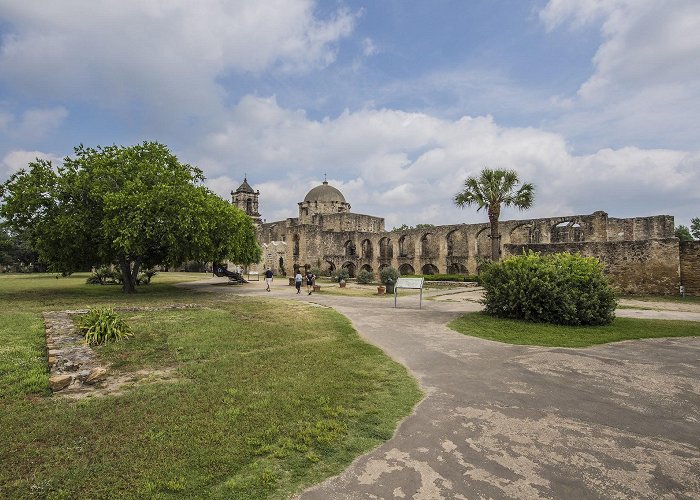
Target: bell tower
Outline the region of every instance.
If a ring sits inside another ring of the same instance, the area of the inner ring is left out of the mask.
[[[241,210],[253,219],[254,224],[259,225],[261,224],[261,217],[258,208],[258,203],[259,191],[254,191],[247,181],[247,173],[243,182],[235,191],[231,191],[232,200],[232,204]]]

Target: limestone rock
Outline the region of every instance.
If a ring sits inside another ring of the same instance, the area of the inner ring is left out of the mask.
[[[73,378],[71,375],[64,374],[60,375],[54,375],[49,378],[50,388],[55,392],[59,391],[64,389],[71,384]]]
[[[90,372],[84,381],[84,383],[89,384],[94,384],[104,379],[108,370],[103,367],[94,367]]]

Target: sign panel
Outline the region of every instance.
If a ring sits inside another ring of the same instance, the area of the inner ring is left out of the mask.
[[[399,277],[394,287],[397,288],[422,289],[423,287],[424,278],[407,278]]]

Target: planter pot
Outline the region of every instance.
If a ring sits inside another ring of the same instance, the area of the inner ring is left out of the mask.
[[[313,285],[313,291],[315,292],[319,292],[321,290],[321,286],[319,285]]]
[[[339,285],[341,288],[345,288],[346,287],[346,283],[345,281],[341,281],[339,284]]]
[[[386,287],[384,286],[378,286],[377,289],[377,293],[380,295],[385,294],[386,290]]]
[[[395,293],[394,292],[394,284],[387,284],[386,287],[386,293],[391,294]]]

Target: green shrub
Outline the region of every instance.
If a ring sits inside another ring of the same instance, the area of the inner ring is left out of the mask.
[[[151,279],[158,273],[155,270],[151,269],[147,269],[140,272],[139,273],[137,279],[137,285],[143,284],[146,285],[150,284]]]
[[[89,284],[96,284],[103,285],[108,284],[121,283],[122,279],[121,272],[114,270],[107,266],[102,266],[95,269],[91,275],[87,278],[86,283]]]
[[[380,280],[382,284],[386,284],[390,280],[395,283],[400,275],[398,271],[394,268],[390,266],[386,266],[380,270]]]
[[[374,279],[374,273],[371,271],[363,269],[361,269],[357,274],[357,282],[363,284],[367,284],[371,283]]]
[[[600,325],[612,323],[617,302],[614,293],[603,273],[603,265],[595,258],[565,253],[545,255],[530,252],[519,256],[511,257],[500,263],[491,263],[484,265],[480,277],[485,293],[483,301],[486,313],[500,317],[566,325]]]
[[[333,280],[334,281],[339,282],[345,280],[346,282],[349,277],[349,273],[347,269],[341,268],[341,269],[334,271],[331,276]]]
[[[78,319],[78,328],[88,344],[93,345],[102,344],[113,341],[118,341],[133,336],[131,329],[120,316],[115,313],[113,309],[109,308],[99,308],[93,309]]]

